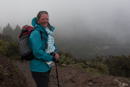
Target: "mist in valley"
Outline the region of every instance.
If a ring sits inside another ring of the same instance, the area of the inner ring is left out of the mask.
[[[55,45],[56,43],[58,49],[66,52],[70,52],[73,55],[79,58],[91,58],[95,56],[96,55],[129,55],[130,53],[130,33],[129,35],[130,29],[130,9],[129,11],[130,6],[129,5],[130,1],[128,0],[111,0],[107,1],[101,0],[96,1],[96,0],[92,1],[88,0],[87,1],[83,0],[67,0],[63,1],[59,0],[55,1],[39,0],[30,0],[30,5],[27,4],[28,1],[23,0],[22,2],[13,0],[8,2],[2,0],[0,4],[1,15],[0,18],[1,21],[0,28],[2,34],[2,30],[9,22],[13,29],[14,29],[17,24],[21,27],[26,24],[31,25],[31,21],[33,17],[35,17],[37,13],[41,10],[45,10],[49,12],[50,24],[54,26],[55,28],[54,34],[55,40]],[[18,6],[18,3],[21,3],[21,6]],[[8,8],[4,6],[8,4]]]

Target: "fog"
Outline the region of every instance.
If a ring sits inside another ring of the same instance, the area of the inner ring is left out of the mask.
[[[130,28],[130,2],[129,0],[7,0],[0,0],[0,27],[2,28],[8,24],[9,22],[12,27],[15,27],[17,24],[21,26],[21,27],[26,24],[31,25],[31,22],[32,18],[36,16],[39,11],[44,10],[48,11],[49,13],[50,23],[56,28],[55,33],[57,35],[59,35],[59,37],[69,38],[70,37],[75,37],[75,35],[79,36],[80,37],[84,37],[84,35],[86,35],[91,32],[92,35],[102,34],[111,36],[115,38],[120,42],[123,43],[127,43],[129,37],[130,37],[129,33],[130,31],[129,27]]]

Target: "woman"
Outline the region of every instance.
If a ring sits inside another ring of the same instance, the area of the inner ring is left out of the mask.
[[[36,58],[36,59],[31,60],[30,63],[30,69],[32,73],[32,75],[37,85],[37,87],[48,87],[49,79],[49,75],[51,67],[48,67],[47,63],[46,62],[54,61],[58,59],[59,59],[59,55],[57,53],[57,49],[55,45],[53,46],[55,46],[55,50],[54,52],[56,53],[55,56],[53,56],[49,54],[46,53],[45,50],[47,48],[46,44],[47,46],[48,35],[45,29],[48,28],[52,31],[54,31],[55,28],[50,25],[49,22],[49,16],[47,11],[40,11],[37,15],[37,17],[33,18],[32,21],[32,26],[38,30],[35,30],[32,32],[29,38],[29,43],[31,50],[32,48],[33,53]],[[43,34],[43,38],[44,38],[42,41],[41,36],[39,31],[38,31],[39,29]]]

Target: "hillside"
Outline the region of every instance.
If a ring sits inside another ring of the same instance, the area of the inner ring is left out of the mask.
[[[84,66],[80,67],[79,68],[79,64],[74,64],[65,66],[67,65],[58,66],[58,71],[59,81],[60,87],[130,87],[130,78],[116,77],[109,75],[102,74],[96,73],[95,75],[95,71],[90,69],[88,73],[87,70],[84,69]],[[31,75],[31,73],[29,67],[29,62],[12,62],[9,57],[6,57],[0,54],[0,87],[36,87],[36,85]],[[51,70],[50,76],[50,80],[49,87],[59,87],[57,86],[56,69],[54,65]]]
[[[58,66],[58,72],[60,87],[130,87],[130,79],[126,78],[121,78],[108,75],[100,74],[93,74],[93,70],[90,71],[92,72],[88,72],[82,68],[78,68],[78,64],[74,65],[70,65],[68,66],[62,65],[64,66]],[[17,65],[21,71],[22,72],[23,72],[27,80],[30,87],[36,87],[36,85],[31,75],[29,68],[29,62],[15,62],[15,65]],[[59,87],[57,86],[56,71],[55,66],[53,66],[50,74],[50,81],[49,85],[51,85],[48,87]]]
[[[14,65],[10,59],[10,58],[4,56],[0,54],[0,87],[28,87],[28,85],[26,79],[23,74],[23,73],[20,72],[19,68]]]

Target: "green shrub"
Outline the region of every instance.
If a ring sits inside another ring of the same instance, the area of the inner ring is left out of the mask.
[[[19,47],[17,42],[4,42],[3,46],[2,47],[1,46],[2,50],[0,48],[0,53],[8,57],[9,57],[14,60],[19,60],[20,58],[20,52]],[[1,44],[1,40],[0,42]]]
[[[3,47],[4,41],[2,40],[0,40],[0,53],[3,53]]]
[[[63,54],[61,54],[60,57],[59,61],[59,65],[66,64],[67,65],[74,64],[76,62],[71,58],[67,57]]]
[[[105,56],[104,60],[102,55],[101,57],[97,56],[96,55],[95,59],[90,60],[92,61],[87,61],[86,63],[89,67],[98,69],[99,70],[102,72],[112,75],[117,76],[130,77],[130,56],[123,56],[125,55],[119,56],[114,56],[110,55],[107,57]]]
[[[8,57],[10,57],[14,55],[20,55],[19,47],[17,43],[18,42],[9,42],[7,45],[6,49],[3,51],[5,51],[5,55]]]
[[[94,62],[90,61],[87,61],[86,63],[88,67],[93,68],[100,70],[100,71],[105,73],[108,74],[109,74],[109,70],[108,66],[101,61],[102,62],[92,61]]]
[[[111,75],[122,76],[126,77],[130,77],[130,56],[126,56],[122,55],[123,56],[112,56],[104,62],[109,66],[109,72]]]

